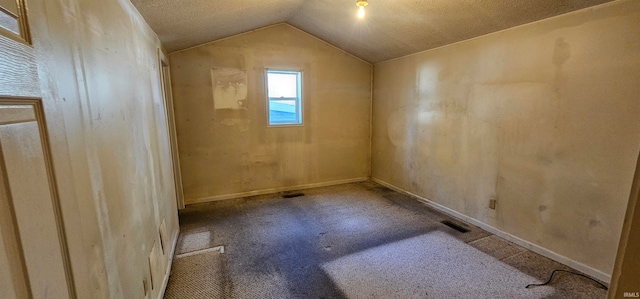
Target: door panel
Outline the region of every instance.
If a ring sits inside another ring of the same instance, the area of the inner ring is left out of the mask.
[[[0,0],[0,34],[7,36],[19,42],[30,44],[30,39],[29,28],[26,15],[27,13],[25,2],[25,0]]]
[[[26,97],[40,97],[40,88],[38,78],[37,68],[34,57],[33,48],[25,44],[14,41],[0,34],[0,95],[15,97],[19,96]]]
[[[20,242],[12,203],[9,191],[7,187],[8,185],[2,152],[0,150],[0,251],[0,298],[31,298],[28,286],[29,285]]]
[[[36,298],[68,298],[70,294],[67,282],[66,259],[63,253],[64,238],[59,229],[58,212],[55,202],[54,183],[49,171],[45,153],[44,138],[41,129],[43,119],[39,115],[37,102],[21,104],[16,101],[4,104],[0,100],[0,176],[2,176],[0,191],[0,206],[2,210],[1,232],[2,246],[0,253],[0,275],[12,278],[7,280],[3,279],[1,298],[27,298],[32,296]]]

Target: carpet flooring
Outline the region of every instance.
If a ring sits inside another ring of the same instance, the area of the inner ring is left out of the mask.
[[[371,182],[356,183],[304,190],[304,196],[283,199],[279,193],[189,206],[180,213],[181,232],[165,298],[443,298],[606,298],[606,291],[590,280],[561,272],[550,285],[525,289],[526,284],[543,283],[554,269],[572,269],[428,207],[419,201]],[[468,231],[463,233],[442,223],[447,220]]]

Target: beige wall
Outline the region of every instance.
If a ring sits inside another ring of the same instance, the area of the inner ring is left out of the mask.
[[[375,65],[374,78],[372,171],[373,177],[418,195],[550,251],[592,268],[589,272],[601,278],[611,274],[640,143],[640,15],[640,1],[619,1],[519,27],[460,43]],[[488,210],[490,198],[498,198],[497,210]]]
[[[369,171],[371,66],[289,25],[279,24],[183,51],[170,53],[177,129],[186,204],[220,198],[226,195],[253,191],[266,190],[368,177]],[[303,69],[304,127],[267,128],[264,76],[265,68]],[[232,68],[246,71],[248,88],[247,109],[214,109],[211,75],[211,68]]]
[[[168,250],[177,236],[178,224],[166,125],[162,101],[157,53],[160,42],[129,1],[29,0],[28,6],[41,91],[51,143],[54,166],[69,245],[72,267],[79,298],[143,298],[143,277],[149,277],[148,257],[155,243],[155,251],[160,251],[154,272],[155,286],[148,298],[158,298],[169,257],[169,252],[163,255],[159,247],[158,225],[165,218],[169,235]]]

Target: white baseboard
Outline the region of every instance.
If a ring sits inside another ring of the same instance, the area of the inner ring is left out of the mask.
[[[255,196],[287,191],[298,190],[322,187],[366,181],[370,178],[366,177],[360,177],[356,178],[316,183],[299,185],[287,187],[272,188],[252,191],[206,197],[195,199],[185,203],[187,205],[209,202],[223,200],[232,199],[250,196]]]
[[[379,179],[371,177],[371,180],[377,183],[400,193],[402,193],[417,199],[429,206],[435,209],[451,216],[479,227],[486,231],[541,255],[573,268],[597,279],[606,284],[609,284],[611,280],[611,275],[571,259],[545,248],[510,234],[492,226],[437,203]]]
[[[174,234],[174,239],[170,253],[169,258],[167,262],[168,264],[165,272],[165,276],[163,280],[162,288],[160,290],[159,294],[158,299],[163,299],[165,294],[166,289],[167,287],[171,272],[171,268],[173,260],[179,237],[180,229],[179,231],[179,227]]]

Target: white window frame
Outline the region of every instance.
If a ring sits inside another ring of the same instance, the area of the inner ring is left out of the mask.
[[[303,89],[302,85],[303,79],[303,74],[302,70],[280,69],[274,69],[267,68],[265,71],[265,86],[266,108],[266,113],[267,127],[288,127],[303,126],[304,122],[303,110],[303,97],[302,93]],[[268,73],[297,74],[297,98],[273,98],[273,100],[292,100],[296,101],[296,114],[298,123],[281,123],[283,124],[275,123],[271,124],[270,113],[270,105],[272,100],[269,96],[268,83]]]

